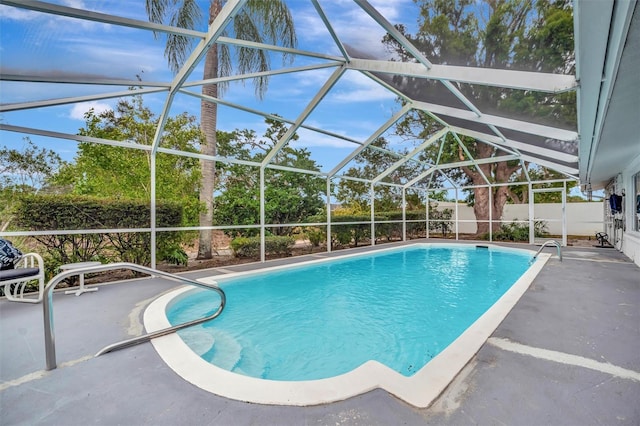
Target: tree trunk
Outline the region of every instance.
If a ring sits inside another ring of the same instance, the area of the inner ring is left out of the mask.
[[[205,210],[200,213],[199,220],[200,226],[212,226],[213,218],[213,196],[215,185],[216,161],[200,160],[202,177],[199,196],[200,201],[204,206]],[[200,153],[207,155],[217,155],[217,140],[216,136],[217,126],[217,104],[201,100],[201,128],[205,138]],[[197,259],[212,259],[212,229],[200,230]],[[203,79],[216,78],[218,73],[218,52],[217,47],[214,43],[206,55]],[[210,5],[209,23],[210,25],[219,13],[222,7],[220,0],[213,0]],[[217,97],[218,89],[217,85],[203,85],[202,93],[208,96]]]
[[[489,209],[491,207],[492,231],[497,232],[500,228],[500,220],[503,214],[505,205],[510,196],[509,186],[497,186],[492,188],[482,187],[474,189],[475,198],[474,207],[474,213],[477,221],[477,236],[489,233]],[[507,162],[500,162],[493,165],[482,165],[480,166],[487,177],[493,177],[496,183],[503,183],[507,182],[512,174],[520,168],[520,165],[513,166],[509,166]],[[479,173],[471,174],[465,170],[472,180],[475,185],[484,184],[486,183]],[[489,191],[492,191],[491,205],[489,205]],[[478,158],[488,158],[486,157],[478,156]]]
[[[489,222],[481,222],[489,219],[489,192],[490,188],[484,187],[479,188],[475,188],[474,192],[475,198],[473,207],[474,213],[477,222],[477,234],[480,235],[487,234],[489,231]]]

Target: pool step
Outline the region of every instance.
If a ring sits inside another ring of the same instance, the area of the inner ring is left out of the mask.
[[[195,353],[201,357],[212,349],[215,341],[214,337],[207,331],[199,327],[195,326],[179,330],[178,334],[182,339]]]
[[[202,357],[206,360],[215,365],[227,370],[232,371],[241,358],[242,347],[236,339],[227,333],[217,330],[213,330],[209,330],[213,335],[215,340],[212,349],[209,353],[209,357]]]
[[[262,355],[252,347],[248,346],[244,347],[232,336],[228,333],[210,328],[196,327],[190,327],[179,332],[179,334],[194,352],[205,360],[219,367],[227,370],[254,377],[262,377],[265,369]]]
[[[240,359],[233,371],[245,375],[253,377],[263,377],[265,370],[265,363],[262,354],[254,348],[246,345],[242,350]]]

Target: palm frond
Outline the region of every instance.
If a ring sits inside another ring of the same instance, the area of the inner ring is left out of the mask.
[[[218,76],[228,76],[232,74],[233,69],[230,50],[228,45],[222,44],[217,45],[218,51]],[[219,82],[218,85],[218,96],[222,97],[228,88],[230,82]]]
[[[165,14],[168,6],[171,2],[171,0],[146,0],[145,5],[146,11],[150,21],[159,24],[164,23]]]
[[[164,22],[165,15],[167,8],[168,4],[170,0],[146,0],[145,5],[146,11],[150,22],[156,23],[160,24]],[[154,36],[157,40],[159,33],[154,30]]]
[[[167,38],[167,43],[165,49],[165,56],[167,59],[172,72],[177,73],[184,63],[189,54],[194,40],[188,37],[174,34],[170,34]],[[201,18],[201,12],[200,8],[195,0],[183,0],[181,7],[176,9],[170,18],[169,25],[189,29],[194,29]]]
[[[237,55],[237,62],[238,72],[241,74],[266,71],[270,69],[270,57],[268,52],[263,50],[244,47],[240,47],[236,49]],[[240,33],[244,34],[242,38],[260,43],[263,43],[261,27],[257,26],[258,22],[249,14],[243,11],[236,16],[233,22],[234,30],[236,34]],[[268,78],[264,77],[255,77],[254,84],[256,96],[262,98],[267,88]]]
[[[147,13],[150,21],[155,23],[166,24],[173,26],[189,29],[194,29],[202,18],[201,9],[195,0],[146,0],[145,4]],[[179,70],[188,56],[194,40],[188,37],[174,34],[167,35],[167,41],[165,49],[165,55],[171,69],[175,74]],[[157,39],[158,34],[154,32]]]
[[[289,10],[284,2],[279,0],[249,0],[242,11],[235,16],[233,23],[233,30],[237,38],[261,43],[280,44],[285,47],[295,47],[297,43],[293,19]],[[243,47],[236,48],[238,70],[241,74],[255,72],[262,72],[270,69],[270,55],[268,51]],[[254,78],[255,93],[257,97],[262,98],[267,89],[268,77],[264,76]],[[293,55],[283,54],[283,64],[290,64],[293,60]]]
[[[248,0],[246,4],[245,9],[260,30],[265,43],[280,44],[285,47],[294,48],[297,46],[297,38],[293,18],[285,2],[281,0]],[[289,54],[284,56],[288,60],[292,60]]]

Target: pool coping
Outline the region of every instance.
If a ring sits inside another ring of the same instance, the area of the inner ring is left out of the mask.
[[[325,379],[305,381],[280,381],[255,378],[228,371],[207,362],[190,349],[176,333],[151,340],[154,348],[167,365],[185,380],[206,391],[231,399],[261,404],[307,406],[340,401],[379,388],[383,389],[410,404],[420,408],[428,407],[442,392],[479,350],[526,291],[551,256],[549,253],[540,253],[524,274],[482,315],[446,348],[411,377],[407,377],[376,361],[368,361],[348,373]],[[144,313],[144,323],[148,333],[171,326],[165,314],[166,306],[178,295],[193,288],[183,287],[166,294],[151,303]],[[226,279],[288,268],[295,265],[279,265],[256,270],[200,279],[205,282],[215,282]],[[417,243],[403,246],[403,248],[414,246],[461,246],[453,243]],[[534,252],[528,249],[507,248],[490,243],[481,246],[500,250]],[[331,261],[336,257],[299,262],[295,266]],[[341,259],[363,255],[362,252],[337,257]],[[375,252],[392,251],[400,248],[381,248]]]

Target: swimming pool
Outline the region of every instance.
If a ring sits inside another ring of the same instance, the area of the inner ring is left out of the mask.
[[[415,405],[423,406],[440,392],[449,381],[440,379],[443,368],[454,376],[474,354],[519,298],[542,265],[542,257],[529,267],[532,252],[527,250],[508,250],[493,246],[413,244],[408,246],[343,257],[310,262],[297,266],[214,278],[227,293],[228,306],[219,318],[207,324],[183,330],[180,337],[173,335],[154,340],[154,345],[162,357],[187,380],[217,394],[247,401],[277,404],[309,405],[341,399],[381,387]],[[145,314],[145,325],[152,331],[154,320],[159,328],[169,321],[177,322],[203,315],[212,303],[198,303],[211,298],[211,294],[183,289],[167,295],[151,305]],[[485,311],[500,311],[498,317]]]

